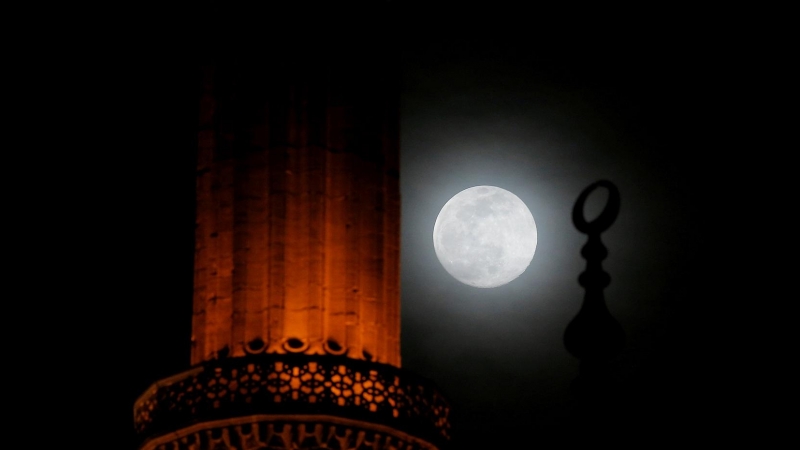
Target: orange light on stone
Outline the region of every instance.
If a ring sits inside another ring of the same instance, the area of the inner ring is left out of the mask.
[[[377,96],[367,112],[330,103],[336,91],[315,90],[295,81],[264,92],[270,118],[239,133],[251,136],[246,151],[236,152],[237,140],[219,128],[229,115],[218,98],[222,95],[213,74],[208,73],[203,96],[197,170],[197,207],[192,364],[222,357],[261,353],[339,354],[399,366],[399,237],[398,120],[395,104]],[[370,149],[362,148],[365,140],[372,142]]]
[[[306,52],[265,56],[266,61],[236,60],[228,51],[212,50],[202,74],[196,181],[196,212],[191,369],[155,382],[134,404],[134,427],[142,440],[140,450],[221,450],[268,448],[402,448],[406,450],[439,450],[450,440],[447,402],[432,383],[400,368],[400,279],[399,104],[394,58],[316,60]]]

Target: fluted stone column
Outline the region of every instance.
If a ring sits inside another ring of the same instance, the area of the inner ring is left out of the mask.
[[[153,384],[134,404],[134,424],[142,440],[141,450],[200,450],[379,449],[434,450],[445,448],[449,441],[449,406],[433,383],[400,368],[399,240],[400,236],[398,68],[393,58],[355,51],[339,42],[345,51],[316,51],[319,43],[309,46],[277,46],[245,52],[218,48],[202,67],[199,124],[191,369]]]
[[[276,353],[337,354],[399,366],[399,208],[397,96],[378,67],[361,66],[361,71],[336,72],[336,65],[317,67],[307,61],[284,61],[274,65],[207,67],[204,75],[197,175],[197,215],[192,363],[197,363],[222,356],[242,356],[249,353]]]

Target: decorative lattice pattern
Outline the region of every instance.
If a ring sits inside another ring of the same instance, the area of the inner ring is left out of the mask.
[[[145,444],[142,450],[294,450],[299,449],[316,450],[329,449],[352,450],[433,450],[437,448],[423,442],[353,426],[325,423],[302,423],[262,422],[212,427],[188,433],[184,436],[170,439],[164,442]]]
[[[431,382],[392,366],[334,356],[286,355],[264,355],[213,361],[154,385],[137,401],[134,412],[136,429],[144,437],[150,437],[176,430],[198,422],[257,414],[323,414],[385,425],[429,441],[449,440],[449,405]]]

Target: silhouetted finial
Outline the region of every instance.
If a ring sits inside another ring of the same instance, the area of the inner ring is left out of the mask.
[[[565,346],[570,353],[584,362],[604,362],[616,356],[624,347],[625,337],[622,327],[611,315],[605,304],[603,291],[610,283],[610,277],[602,268],[602,260],[606,258],[608,253],[600,238],[600,234],[611,226],[618,215],[620,204],[619,191],[613,183],[601,179],[585,188],[576,201],[573,211],[573,222],[577,229],[588,236],[588,242],[580,252],[587,261],[586,269],[579,277],[579,283],[586,291],[582,307],[580,311],[567,327],[564,337]],[[609,196],[605,208],[599,216],[591,222],[587,222],[584,216],[584,204],[589,195],[599,187],[607,189]]]

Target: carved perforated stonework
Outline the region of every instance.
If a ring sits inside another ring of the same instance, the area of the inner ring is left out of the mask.
[[[431,382],[392,366],[333,356],[295,355],[261,355],[207,362],[193,369],[153,385],[137,402],[134,409],[136,430],[145,438],[157,436],[201,422],[261,414],[323,414],[387,426],[430,442],[443,442],[449,440],[449,405]]]
[[[282,421],[257,421],[249,423],[215,426],[187,432],[183,436],[146,444],[142,450],[198,450],[202,449],[225,450],[294,450],[298,449],[315,450],[329,449],[352,450],[435,450],[436,447],[412,438],[397,436],[356,426],[330,423],[294,423]]]

